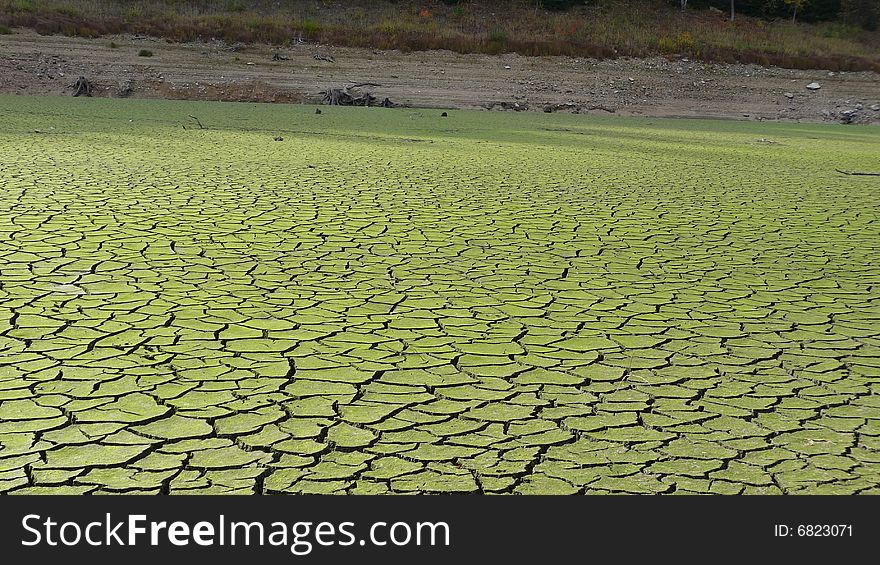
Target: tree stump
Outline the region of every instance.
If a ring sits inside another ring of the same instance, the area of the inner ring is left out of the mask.
[[[73,82],[72,88],[74,88],[74,97],[84,96],[91,97],[93,89],[93,84],[89,80],[82,76],[80,76],[74,84]]]

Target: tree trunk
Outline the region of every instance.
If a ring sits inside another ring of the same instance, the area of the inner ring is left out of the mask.
[[[794,23],[796,22],[796,18],[798,7],[797,3],[796,5],[795,3],[792,19],[792,23]]]
[[[731,0],[730,4],[731,14],[730,20],[733,21],[735,20],[735,0]]]

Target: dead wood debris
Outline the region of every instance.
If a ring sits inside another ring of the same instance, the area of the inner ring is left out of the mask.
[[[597,110],[612,113],[616,113],[616,108],[599,104],[598,105],[580,106],[572,102],[564,103],[550,103],[546,104],[541,107],[544,113],[553,113],[561,111],[567,111],[576,114],[584,113]],[[503,110],[524,111],[529,110],[529,103],[525,101],[522,102],[494,101],[483,106],[487,109],[492,110],[499,108]]]
[[[322,92],[322,104],[345,106],[379,106],[388,108],[395,107],[395,104],[387,97],[380,101],[371,92],[363,90],[364,87],[375,86],[382,86],[375,83],[359,83],[348,86],[342,87],[332,87]]]
[[[839,173],[846,175],[863,176],[880,176],[880,172],[872,172],[854,171],[850,171],[838,169],[834,169]]]
[[[82,76],[81,76],[73,83],[69,87],[74,89],[74,97],[84,96],[91,97],[93,92],[94,86],[89,80]]]
[[[192,115],[188,115],[188,117],[195,121],[199,127],[199,129],[206,129],[197,117]]]
[[[617,113],[615,108],[602,105],[593,105],[586,108],[581,108],[581,110],[585,110],[589,111],[600,110],[609,113]]]
[[[132,94],[133,90],[132,80],[125,80],[117,85],[116,92],[116,96],[122,98],[128,97]]]

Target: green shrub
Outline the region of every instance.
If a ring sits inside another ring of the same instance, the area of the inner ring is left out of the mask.
[[[679,51],[684,52],[690,52],[695,48],[696,44],[695,40],[689,32],[685,31],[680,33],[676,39],[676,43]]]
[[[141,19],[143,15],[142,10],[138,7],[134,6],[129,8],[125,16],[126,21],[135,21]]]
[[[307,18],[301,22],[301,28],[304,34],[308,37],[312,38],[316,36],[320,30],[321,26],[319,22],[315,19]]]
[[[227,0],[225,4],[225,10],[229,12],[244,12],[247,8],[246,3],[241,0]]]
[[[32,0],[15,0],[11,5],[11,11],[26,12],[34,12],[35,8],[34,4]]]
[[[541,4],[545,9],[553,11],[560,11],[565,10],[574,6],[584,4],[584,0],[541,0]]]
[[[0,24],[0,35],[6,34],[10,34],[12,33],[11,29],[8,26]]]
[[[64,4],[57,6],[55,10],[60,14],[68,16],[74,18],[80,16],[81,12],[79,8],[71,4]]]
[[[495,28],[491,29],[489,33],[489,40],[492,42],[503,42],[507,40],[507,34],[505,30],[496,26]]]
[[[394,21],[386,19],[379,24],[379,31],[385,35],[391,36],[395,34],[397,30],[397,25]]]
[[[138,56],[143,57],[152,57],[154,53],[150,50],[146,49],[142,49],[138,52]]]
[[[109,46],[111,49],[115,49],[119,47],[118,46],[115,42],[111,41],[109,45]]]

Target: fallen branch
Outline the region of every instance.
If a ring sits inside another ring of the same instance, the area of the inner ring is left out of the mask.
[[[849,171],[838,169],[834,169],[839,173],[847,175],[868,176],[880,176],[880,172],[871,172]]]
[[[593,105],[585,109],[589,110],[587,111],[599,110],[604,111],[610,113],[616,113],[616,109],[611,107],[603,106],[605,105]]]
[[[194,120],[198,125],[200,130],[201,129],[205,129],[201,122],[200,121],[196,116],[190,115],[188,117]]]

